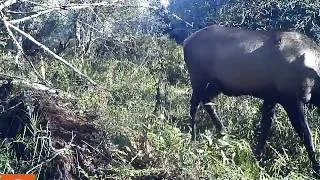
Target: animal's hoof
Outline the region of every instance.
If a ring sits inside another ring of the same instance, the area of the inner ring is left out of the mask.
[[[262,155],[261,151],[260,151],[256,149],[252,152],[253,154],[256,159],[256,160],[260,161],[262,159]]]
[[[317,176],[319,179],[320,177],[320,163],[318,160],[317,162],[313,164],[312,169],[313,167],[313,171],[316,177]]]
[[[227,135],[227,132],[225,128],[223,128],[219,131],[217,132],[219,133],[217,133],[219,137],[223,137]]]
[[[253,150],[253,154],[256,156],[260,156],[262,153],[260,148],[256,148]]]

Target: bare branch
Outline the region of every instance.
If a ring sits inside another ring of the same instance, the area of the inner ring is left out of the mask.
[[[36,14],[31,15],[26,17],[22,17],[24,18],[8,21],[13,24],[14,24],[29,20],[35,18],[44,14],[46,14],[53,11],[58,10],[60,10],[60,8],[52,8],[50,9],[44,10],[39,12]]]
[[[1,12],[4,8],[8,7],[17,2],[17,0],[8,0],[2,4],[0,4],[0,10]]]
[[[81,76],[85,78],[91,83],[94,85],[97,85],[97,83],[95,82],[89,77],[81,72],[71,64],[67,61],[58,55],[56,54],[47,47],[35,39],[30,35],[21,30],[17,27],[13,25],[8,22],[7,21],[7,25],[15,30],[21,34],[26,37],[34,43],[46,51],[54,57],[65,64],[66,65]]]
[[[6,13],[17,14],[24,14],[37,13],[43,10],[26,11],[19,11],[7,10]]]
[[[115,1],[111,3],[109,2],[92,3],[76,4],[69,4],[65,5],[60,9],[79,9],[90,8],[96,6],[104,6],[104,7],[108,6],[112,6],[117,5],[115,4],[119,2],[119,0],[115,0]]]
[[[43,82],[46,84],[49,84],[39,73],[36,69],[31,61],[27,57],[24,53],[23,49],[13,34],[10,28],[9,29],[9,25],[8,21],[6,21],[5,17],[2,19],[9,35],[12,39],[15,45],[17,46],[18,50],[22,53],[25,58],[29,63],[35,73],[41,80]],[[2,12],[1,11],[1,15],[4,16]]]
[[[27,0],[23,0],[21,1],[27,2],[34,5],[43,7],[48,8],[50,8],[50,6],[46,4],[43,4],[31,1]]]
[[[49,87],[45,86],[45,85],[33,82],[30,81],[22,77],[11,75],[0,73],[0,80],[6,80],[10,79],[12,80],[11,83],[15,85],[20,85],[24,87],[30,88],[42,91],[46,91],[52,93],[66,94],[61,90],[57,89],[56,89]]]
[[[192,24],[184,20],[180,17],[177,15],[173,13],[171,15],[175,18],[185,23],[187,26],[192,27],[193,27],[193,22]]]
[[[0,80],[15,79],[16,79],[24,81],[28,81],[27,80],[21,77],[7,74],[1,73],[0,74]]]
[[[55,7],[52,7],[45,10],[40,11],[35,14],[26,17],[20,18],[22,19],[17,19],[9,21],[10,23],[14,24],[29,20],[54,11],[60,11],[65,10],[78,9],[91,8],[95,6],[113,6],[119,1],[114,1],[113,3],[101,2],[101,3],[83,4],[72,4]],[[30,2],[32,1],[28,1],[26,2]],[[120,6],[122,6],[121,4]]]

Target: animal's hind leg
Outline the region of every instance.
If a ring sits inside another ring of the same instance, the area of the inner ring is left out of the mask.
[[[200,85],[200,84],[198,85],[193,85],[193,89],[192,96],[190,102],[190,111],[189,115],[190,115],[191,126],[191,130],[192,140],[195,140],[196,136],[196,123],[195,118],[196,112],[198,108],[198,106],[201,100],[201,95],[203,91],[204,85]]]
[[[310,161],[312,162],[313,168],[317,174],[320,174],[320,164],[316,157],[316,152],[311,133],[308,123],[304,114],[304,104],[300,99],[296,98],[292,100],[288,100],[282,103],[281,103],[284,108],[285,109],[294,128],[303,142],[306,149],[307,150]]]
[[[209,115],[213,122],[216,128],[219,135],[223,136],[226,134],[226,130],[223,124],[217,114],[215,110],[210,103],[211,99],[213,99],[218,95],[219,95],[221,91],[219,87],[218,83],[214,84],[209,83],[206,87],[204,93],[203,99],[202,101],[205,109]]]
[[[276,102],[275,102],[271,100],[264,100],[261,110],[262,112],[262,117],[258,133],[259,133],[257,140],[257,144],[254,153],[256,156],[260,156],[262,150],[265,145],[266,142],[269,135],[270,134],[274,116],[276,107]]]

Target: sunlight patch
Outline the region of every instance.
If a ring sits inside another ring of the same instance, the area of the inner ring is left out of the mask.
[[[169,0],[160,0],[161,4],[166,8],[168,7],[170,3]]]

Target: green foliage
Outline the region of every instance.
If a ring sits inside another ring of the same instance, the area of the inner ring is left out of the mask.
[[[95,122],[105,139],[100,145],[106,148],[107,153],[111,158],[95,172],[81,169],[76,170],[89,179],[107,178],[120,179],[136,178],[191,179],[313,179],[308,159],[303,146],[291,126],[283,109],[279,106],[272,136],[267,144],[261,161],[257,161],[252,152],[255,142],[255,129],[259,125],[261,100],[249,97],[228,97],[221,95],[215,100],[214,105],[228,130],[228,136],[221,138],[215,136],[215,130],[209,117],[201,105],[197,114],[199,135],[198,142],[191,141],[188,115],[191,90],[182,55],[182,49],[158,31],[162,26],[161,21],[156,16],[149,19],[150,11],[141,11],[128,5],[127,7],[93,9],[93,14],[76,11],[69,14],[50,16],[59,22],[53,32],[58,36],[50,37],[56,39],[63,37],[63,28],[67,23],[72,31],[69,16],[77,15],[84,22],[93,22],[95,28],[102,32],[86,28],[85,24],[80,25],[80,39],[74,37],[68,48],[62,55],[77,68],[99,83],[99,87],[90,86],[74,72],[49,57],[43,57],[44,66],[35,64],[37,69],[45,68],[46,77],[55,87],[67,92],[77,103],[79,112],[94,112],[98,117]],[[252,29],[283,30],[295,29],[317,39],[317,30],[319,23],[317,19],[319,3],[311,1],[246,1],[238,0],[227,3],[219,12],[211,11],[198,15],[205,16],[199,23],[199,27],[211,22],[217,22],[231,26],[240,26]],[[21,137],[3,141],[0,151],[0,172],[7,173],[17,172],[26,173],[45,158],[47,165],[39,171],[43,174],[50,173],[55,162],[52,158],[57,152],[50,144],[51,139],[49,129],[33,125],[35,132],[31,138]],[[34,73],[22,61],[23,65],[14,63],[15,56],[3,52],[1,56],[4,62],[0,67],[3,72],[36,80]],[[307,112],[317,149],[319,147],[319,115],[314,108]],[[25,155],[29,159],[34,157],[33,161],[18,161],[12,150],[16,142],[22,143],[28,151]],[[195,1],[185,1],[190,9],[207,8],[213,5],[204,3],[201,8],[191,3]],[[139,25],[147,25],[153,21],[157,22],[155,30],[149,29],[145,31]],[[181,16],[188,16],[194,12],[185,11]],[[97,42],[90,41],[90,37],[97,37]],[[190,16],[192,23],[199,19]],[[36,120],[41,117],[34,115],[31,119]],[[70,149],[65,149],[67,153],[75,153]],[[133,4],[139,1],[129,1]]]
[[[45,127],[39,126],[39,117],[35,111],[30,118],[31,123],[29,127],[25,127],[25,128],[22,134],[15,138],[6,139],[2,139],[0,150],[1,153],[0,158],[0,170],[1,174],[16,173],[14,174],[29,173],[33,172],[38,169],[38,178],[45,178],[45,172],[52,171],[51,166],[51,161],[48,161],[47,164],[42,161],[52,159],[58,154],[63,153],[63,151],[57,152],[52,146],[51,142],[50,131]],[[31,132],[31,134],[27,134],[26,132]]]
[[[248,97],[240,97],[236,98],[221,96],[215,100],[214,105],[227,127],[228,136],[222,139],[215,136],[214,128],[210,119],[201,106],[197,114],[198,119],[199,139],[196,143],[191,141],[188,115],[190,94],[191,90],[189,85],[180,47],[164,38],[157,41],[150,41],[152,49],[146,49],[150,54],[150,60],[141,62],[130,59],[68,59],[76,66],[95,80],[106,89],[96,89],[89,86],[73,72],[54,62],[46,63],[47,77],[57,87],[66,91],[77,98],[77,107],[83,111],[95,112],[99,118],[96,122],[100,128],[107,142],[104,144],[113,160],[106,163],[95,177],[130,178],[162,178],[199,179],[203,178],[216,179],[297,179],[312,178],[308,159],[305,150],[290,125],[283,109],[279,108],[273,131],[273,135],[267,145],[261,162],[257,161],[251,152],[255,142],[255,129],[258,125],[260,117],[260,100]],[[0,148],[4,152],[0,155],[2,172],[9,172],[9,168],[17,172],[25,172],[33,167],[35,163],[25,162],[22,169],[17,167],[17,161],[13,160],[9,150],[5,148]],[[21,139],[27,142],[30,151],[42,156],[51,157],[55,154],[45,154],[38,152],[38,141],[51,140],[47,136],[42,134],[39,138],[36,134],[33,139]],[[308,114],[318,148],[319,141],[318,114],[312,109]],[[157,88],[161,89],[160,94],[164,101],[156,102]],[[92,178],[89,172],[82,170],[82,174]],[[53,169],[47,168],[42,171],[47,173]],[[156,106],[160,107],[155,114]],[[11,147],[9,142],[6,147]]]
[[[209,117],[201,107],[198,114],[199,120],[200,138],[198,142],[192,142],[190,138],[188,117],[190,88],[188,84],[183,83],[173,84],[169,83],[165,89],[168,103],[161,104],[162,107],[160,113],[154,114],[156,89],[157,80],[159,76],[156,72],[161,72],[174,64],[179,64],[179,61],[175,61],[163,63],[159,59],[150,64],[138,64],[127,61],[109,61],[104,72],[105,86],[108,87],[107,103],[99,107],[101,114],[100,124],[105,130],[106,135],[115,146],[110,147],[117,149],[115,162],[110,166],[114,177],[122,178],[127,177],[154,177],[192,179],[206,178],[215,179],[275,179],[290,178],[297,179],[312,178],[306,153],[290,124],[283,109],[279,108],[273,135],[268,144],[262,162],[258,162],[252,154],[255,140],[255,130],[260,118],[260,100],[248,97],[231,98],[224,96],[219,97],[215,102],[215,107],[227,126],[229,135],[223,139],[216,138],[211,130],[212,124]],[[86,104],[90,104],[90,100],[95,98],[86,98],[93,92],[82,94],[82,98]],[[320,131],[316,126],[316,121],[310,121],[315,135]],[[315,111],[310,111],[309,117],[316,116]]]
[[[202,27],[204,27],[210,24],[210,15],[215,14],[216,10],[216,5],[214,1],[210,0],[171,0],[168,9],[171,13],[167,19],[169,25],[168,32],[172,38],[176,40],[178,43],[182,43],[185,38],[193,32]]]
[[[320,42],[320,38],[318,34],[320,29],[319,12],[320,3],[317,1],[293,0],[295,1],[289,0],[280,1],[272,0],[246,1],[244,0],[230,0],[220,11],[218,17],[212,16],[212,19],[219,23],[224,24],[230,26],[236,26],[243,27],[251,29],[270,30],[280,30],[284,31],[295,30],[303,33],[312,38],[316,41]]]

